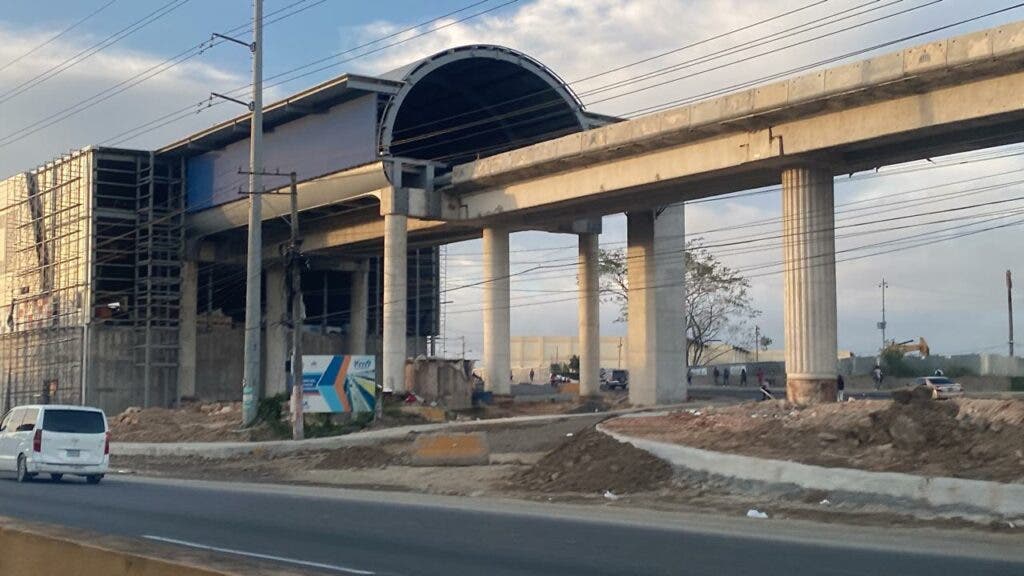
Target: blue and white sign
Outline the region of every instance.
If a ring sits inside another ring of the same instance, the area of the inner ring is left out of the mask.
[[[311,413],[342,413],[371,412],[375,410],[376,388],[375,357],[367,355],[303,355],[303,411]]]

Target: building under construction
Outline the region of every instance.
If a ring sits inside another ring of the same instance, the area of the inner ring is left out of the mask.
[[[233,401],[241,396],[246,281],[245,248],[250,114],[244,114],[153,151],[89,147],[0,181],[0,307],[3,315],[0,378],[6,406],[35,401],[92,404],[113,412],[132,405],[169,406],[186,397]],[[264,107],[264,171],[296,172],[300,232],[302,236],[303,341],[305,354],[380,354],[384,320],[384,210],[395,206],[381,191],[421,189],[442,180],[455,164],[614,121],[585,111],[566,84],[543,65],[518,52],[497,46],[470,46],[449,50],[380,76],[343,75]],[[427,202],[423,217],[409,223],[403,297],[407,357],[433,353],[441,319],[439,245],[480,236],[479,227],[451,225],[430,216],[441,208]],[[263,204],[263,394],[284,391],[290,332],[284,255],[289,230],[287,194],[288,178],[266,177]]]

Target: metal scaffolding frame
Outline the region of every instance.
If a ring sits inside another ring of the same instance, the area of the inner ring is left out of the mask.
[[[55,402],[78,403],[82,401],[84,335],[88,282],[86,248],[90,232],[89,195],[90,154],[79,151],[61,157],[33,171],[14,176],[0,183],[0,294],[6,300],[2,306],[4,321],[0,329],[0,359],[3,363],[4,408],[31,402]]]
[[[184,166],[181,160],[161,160],[148,152],[90,147],[67,154],[35,170],[0,181],[0,382],[5,408],[31,402],[85,403],[91,352],[89,333],[93,325],[132,330],[134,342],[125,372],[133,386],[140,386],[144,404],[171,405],[177,397],[176,386],[181,259],[184,240]]]

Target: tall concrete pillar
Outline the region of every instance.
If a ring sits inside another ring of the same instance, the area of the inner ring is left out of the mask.
[[[287,392],[287,377],[286,366],[290,345],[289,331],[285,325],[287,298],[285,287],[285,267],[280,263],[267,263],[265,267],[265,338],[264,347],[266,364],[264,374],[265,397]]]
[[[793,167],[782,172],[783,195],[784,305],[785,358],[787,375],[787,399],[801,405],[836,401],[837,353],[837,327],[833,179],[831,172],[820,167]]]
[[[181,267],[181,287],[179,307],[179,338],[177,398],[186,397],[192,398],[196,396],[197,342],[198,277],[199,264],[195,261],[184,260]]]
[[[600,389],[600,340],[599,317],[599,235],[591,233],[579,234],[579,274],[578,327],[580,346],[580,394],[586,396],[598,394]]]
[[[687,396],[685,376],[686,370],[685,262],[684,213],[682,204],[665,208],[657,217],[653,210],[627,213],[628,346],[627,365],[629,371],[630,401],[635,405],[663,404],[684,401]]]
[[[350,353],[359,355],[367,353],[367,338],[369,291],[369,267],[367,261],[361,260],[352,274],[350,304],[350,324],[349,341]]]
[[[484,228],[483,233],[483,251],[484,267],[483,330],[484,342],[485,388],[497,394],[509,394],[511,390],[510,377],[511,369],[510,332],[510,300],[509,231],[503,228]]]
[[[385,222],[384,255],[383,265],[384,269],[382,381],[385,391],[402,392],[406,391],[405,372],[406,357],[407,289],[407,215],[391,213],[384,216]]]

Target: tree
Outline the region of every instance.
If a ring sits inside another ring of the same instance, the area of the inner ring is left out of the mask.
[[[730,344],[742,339],[741,335],[748,334],[747,324],[761,313],[752,306],[749,281],[736,270],[725,265],[703,246],[701,238],[687,241],[685,254],[686,274],[686,287],[684,299],[687,315],[687,353],[690,366],[709,363],[726,350],[714,354],[709,347],[716,343]],[[599,261],[602,300],[619,304],[619,321],[626,321],[628,313],[628,269],[624,251],[620,250],[601,250]]]
[[[767,351],[773,342],[773,339],[767,336],[762,336],[757,344],[759,345],[762,351]]]

